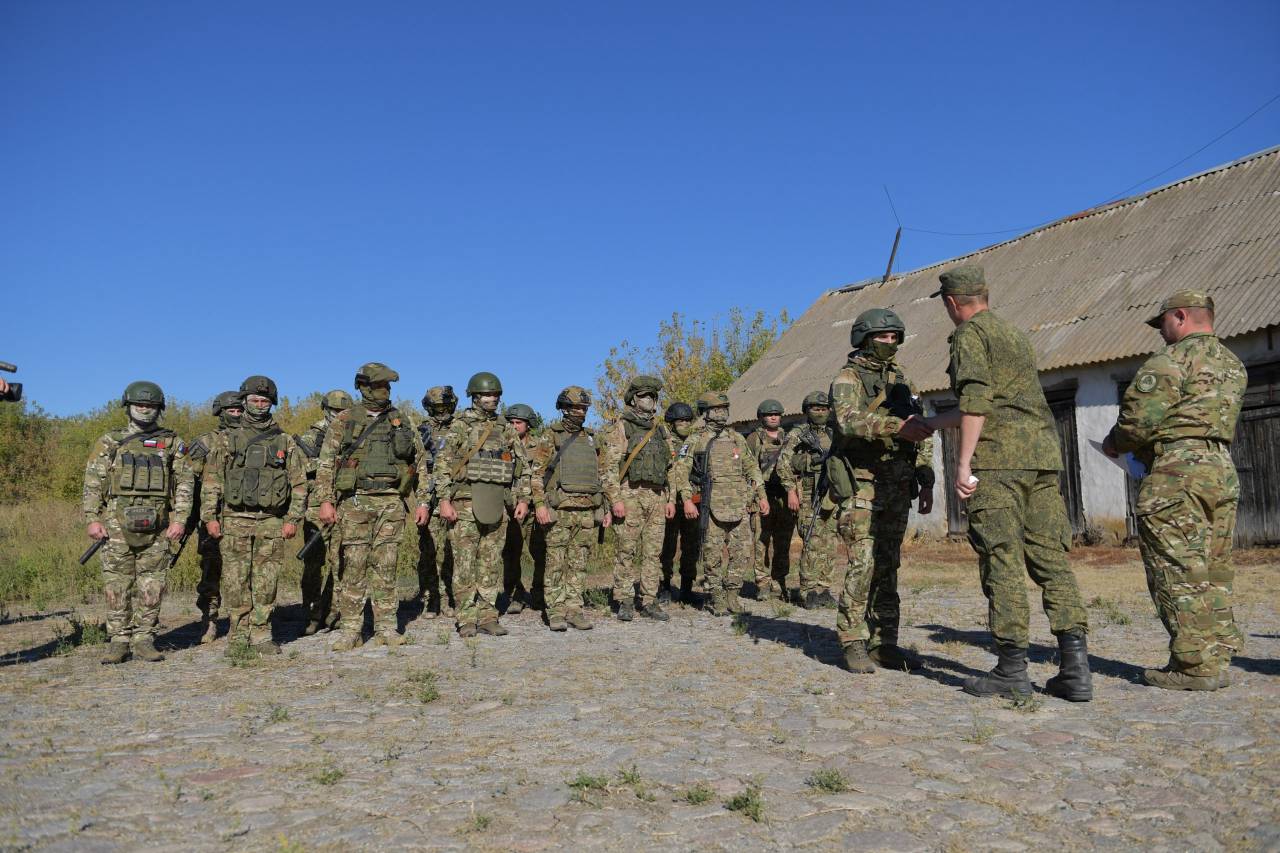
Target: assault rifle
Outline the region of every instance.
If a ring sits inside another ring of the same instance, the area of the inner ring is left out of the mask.
[[[182,551],[191,535],[197,528],[199,524],[199,502],[197,497],[193,502],[192,508],[186,521],[184,527],[184,531],[178,542],[178,547],[169,562],[168,567],[171,570],[176,564],[181,555]]]
[[[106,536],[95,541],[81,556],[78,561],[81,566],[86,565],[96,552],[103,547],[108,540]]]
[[[807,550],[817,519],[822,500],[829,486],[827,470],[827,464],[835,445],[833,436],[832,441],[827,450],[823,453],[819,462],[819,469],[815,482],[811,507],[811,518],[802,536],[803,550]],[[820,448],[821,444],[816,432],[811,428],[806,432],[806,444],[811,440],[813,447]]]
[[[305,542],[296,555],[296,559],[303,560],[319,543],[323,541],[323,531],[318,525],[315,531]]]
[[[704,537],[708,528],[710,519],[710,503],[712,487],[712,481],[709,456],[710,446],[717,438],[713,437],[709,440],[705,449],[694,457],[691,480],[696,479],[699,486],[699,530],[700,538]]]

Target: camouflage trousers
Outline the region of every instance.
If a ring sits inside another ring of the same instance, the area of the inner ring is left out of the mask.
[[[1158,457],[1149,475],[1141,481],[1136,507],[1139,541],[1151,595],[1159,616],[1169,634],[1170,663],[1177,669],[1192,675],[1213,675],[1229,666],[1232,657],[1242,649],[1244,636],[1235,623],[1232,607],[1234,573],[1231,551],[1239,493],[1238,475],[1224,445],[1197,446],[1181,441],[1175,448]]]
[[[567,617],[570,613],[581,610],[583,604],[584,578],[591,551],[597,540],[596,510],[561,508],[554,511],[555,521],[545,528],[546,587],[545,595],[547,618]]]
[[[275,606],[279,576],[283,568],[288,542],[282,535],[283,519],[271,516],[261,518],[223,513],[221,547],[225,579],[225,599],[230,611],[229,642],[241,638],[252,641],[270,638],[270,618]],[[264,637],[250,636],[262,632]]]
[[[866,616],[869,632],[868,647],[873,649],[883,645],[898,645],[900,618],[900,598],[898,592],[898,573],[901,563],[901,546],[906,533],[912,501],[913,472],[910,466],[897,471],[887,472],[892,476],[882,476],[878,473],[875,482],[870,533],[872,540],[872,556],[873,566],[870,580]]]
[[[830,589],[838,547],[838,516],[837,507],[832,506],[828,500],[822,500],[810,538],[803,548],[800,560],[798,586],[802,595],[811,592],[819,593]],[[798,514],[797,531],[802,538],[808,530],[813,516],[812,489],[807,481],[801,495],[801,506]]]
[[[340,590],[341,631],[358,634],[363,628],[365,600],[371,601],[375,632],[394,631],[397,627],[398,600],[396,587],[398,552],[406,521],[406,506],[399,494],[357,494],[341,501],[338,510],[338,537],[340,541],[340,562],[336,585]]]
[[[148,544],[136,547],[127,544],[123,528],[118,520],[108,517],[105,523],[110,540],[99,550],[107,608],[106,627],[110,640],[129,642],[132,638],[156,634],[161,603],[166,586],[168,565],[176,545],[162,535],[155,536]]]
[[[866,481],[857,481],[857,494],[841,503],[836,512],[836,526],[838,535],[845,545],[848,557],[842,590],[837,603],[836,629],[839,643],[843,646],[870,639],[871,635],[867,617],[871,586],[874,570],[874,553],[872,535],[872,521],[876,506],[872,484]]]
[[[205,524],[201,523],[197,530],[197,551],[199,558],[201,573],[196,589],[197,593],[197,607],[205,619],[219,619],[222,598],[221,594],[222,560],[219,540],[208,535]]]
[[[448,524],[433,510],[427,525],[418,529],[419,557],[417,565],[419,597],[425,596],[427,600],[454,601],[454,565],[452,548],[449,543]]]
[[[302,568],[301,583],[302,602],[309,621],[323,622],[327,620],[336,602],[340,602],[341,596],[338,579],[339,546],[335,544],[336,525],[324,526],[309,512],[301,531],[300,549],[319,529],[322,537],[321,542],[305,555]]]
[[[665,511],[667,498],[664,489],[650,487],[623,485],[620,492],[627,512],[623,519],[614,519],[615,543],[616,550],[611,594],[616,602],[629,601],[635,596],[642,607],[647,607],[655,600],[661,580],[661,553],[666,525]]]
[[[676,517],[665,522],[664,537],[660,560],[663,583],[670,586],[675,569],[677,552],[679,556],[679,573],[681,580],[688,578],[691,582],[697,577],[700,552],[698,519],[686,519],[682,511],[677,510]]]
[[[785,496],[778,498],[769,496],[770,513],[766,516],[753,515],[756,525],[756,536],[753,561],[754,581],[759,591],[780,594],[785,590],[786,580],[790,570],[790,550],[798,517],[788,509]]]
[[[1067,556],[1071,533],[1056,471],[1016,470],[986,470],[975,473],[981,481],[968,503],[970,542],[978,556],[982,589],[989,602],[989,627],[995,641],[1023,648],[1029,646],[1029,610],[1024,576],[1028,575],[1041,589],[1044,610],[1055,635],[1074,630],[1087,631],[1087,616]]]
[[[450,528],[449,537],[454,557],[454,587],[456,598],[456,623],[458,627],[473,626],[497,620],[496,604],[501,588],[502,550],[506,541],[506,530],[509,520],[508,514],[504,511],[496,524],[484,524],[475,520],[470,500],[455,500],[453,504],[457,511],[458,519]]]
[[[545,581],[547,566],[547,548],[546,531],[534,521],[532,508],[522,523],[515,523],[513,519],[508,521],[505,544],[502,555],[503,565],[503,591],[514,598],[520,598],[527,603],[541,603],[545,598]],[[526,590],[523,581],[523,557],[528,553],[533,570],[530,588]]]
[[[741,587],[745,577],[751,571],[754,552],[754,537],[749,516],[745,511],[741,520],[732,522],[721,521],[711,516],[704,536],[702,553],[704,590],[713,595],[722,590],[736,594]]]

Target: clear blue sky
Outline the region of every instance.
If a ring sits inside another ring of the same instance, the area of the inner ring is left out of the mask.
[[[0,4],[0,261],[5,331],[0,358],[18,363],[30,397],[58,415],[81,411],[115,396],[131,378],[153,378],[179,399],[200,401],[256,372],[271,374],[289,396],[343,386],[363,360],[384,360],[402,373],[395,394],[416,400],[431,383],[463,384],[476,369],[497,371],[512,401],[549,411],[562,384],[591,384],[608,346],[624,338],[647,344],[672,310],[711,320],[733,305],[800,314],[823,290],[883,273],[895,223],[881,186],[888,183],[906,225],[942,231],[987,231],[1032,225],[1094,205],[1190,153],[1280,92],[1280,3],[1044,3],[674,3],[11,2]],[[1142,190],[1280,142],[1280,101],[1205,151]],[[1002,239],[905,234],[897,268],[919,267]]]

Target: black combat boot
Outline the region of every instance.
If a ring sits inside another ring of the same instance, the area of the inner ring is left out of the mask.
[[[1048,680],[1045,685],[1045,693],[1071,702],[1086,702],[1092,699],[1092,684],[1087,655],[1086,635],[1082,630],[1078,629],[1058,635],[1060,666],[1059,673]]]
[[[641,608],[641,615],[657,621],[668,621],[670,617],[662,607],[660,600],[655,600],[650,604]]]
[[[634,619],[635,612],[633,602],[629,600],[623,600],[619,605],[616,618],[620,621],[629,622]]]
[[[691,605],[694,601],[694,594],[693,590],[694,578],[690,576],[682,576],[680,588],[680,602],[686,605]]]
[[[998,642],[995,645],[998,658],[997,666],[987,674],[966,679],[963,686],[964,692],[976,696],[1003,696],[1008,697],[1012,695],[1029,696],[1033,693],[1033,687],[1027,674],[1027,649]]]
[[[815,590],[811,590],[803,594],[802,607],[807,610],[811,610],[818,609],[821,605],[819,594]]]

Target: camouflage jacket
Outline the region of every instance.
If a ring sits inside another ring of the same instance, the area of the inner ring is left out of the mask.
[[[436,455],[432,479],[437,500],[470,499],[470,483],[465,478],[466,458],[484,434],[488,430],[484,451],[509,455],[515,470],[509,492],[514,502],[528,502],[531,497],[528,463],[524,444],[511,424],[500,414],[488,414],[472,406],[458,414],[449,426],[444,443]],[[419,490],[419,504],[426,504],[426,496],[420,485]]]
[[[733,471],[731,476],[721,476],[715,465],[711,465],[711,509],[716,518],[733,522],[735,512],[754,511],[753,502],[766,497],[763,478],[760,469],[743,436],[732,428],[726,427],[718,432],[705,428],[695,433],[679,450],[671,474],[671,487],[679,499],[692,499],[697,489],[691,480],[695,461],[714,440],[718,445],[729,441],[728,462],[738,466],[739,470]],[[705,459],[699,464],[708,464]]]
[[[1163,444],[1186,438],[1212,439],[1229,444],[1233,438],[1247,382],[1246,370],[1240,360],[1212,333],[1196,333],[1188,336],[1151,356],[1140,368],[1124,394],[1118,419],[1110,434],[1119,452],[1134,452],[1148,464],[1159,454]]]
[[[306,431],[296,438],[299,448],[302,452],[308,477],[313,480],[318,468],[319,454],[331,423],[323,418],[308,427]]]
[[[794,490],[802,496],[810,495],[821,469],[818,461],[830,449],[833,439],[833,429],[828,426],[815,426],[807,422],[791,430],[777,463],[777,473],[783,488],[788,491]]]
[[[767,492],[772,497],[782,497],[785,493],[785,486],[781,481],[778,469],[782,450],[790,436],[786,427],[779,427],[777,438],[771,438],[763,425],[758,425],[747,437],[747,444],[759,464]]]
[[[419,503],[427,506],[438,501],[434,477],[435,463],[444,445],[448,430],[455,417],[451,414],[446,418],[441,419],[430,415],[418,425],[417,430],[423,450],[418,467],[419,477]]]
[[[626,412],[634,412],[628,408],[623,416],[609,423],[599,431],[598,436],[603,445],[608,463],[615,473],[615,478],[620,483],[630,483],[632,470],[630,468],[626,477],[617,477],[628,454],[629,441],[626,432]],[[669,496],[674,494],[671,481],[672,461],[675,455],[675,445],[664,423],[655,415],[652,422],[657,428],[649,442],[664,450],[667,458],[667,473],[668,479],[664,492],[668,503],[673,499]],[[610,498],[613,503],[617,498]]]
[[[1027,335],[989,310],[982,310],[956,328],[950,337],[951,360],[948,370],[960,413],[985,416],[986,420],[971,461],[972,470],[1061,470],[1062,462],[1054,420],[1039,382],[1033,351]]]
[[[532,499],[535,507],[549,503],[544,481],[548,466],[559,448],[563,446],[572,434],[560,423],[545,429],[542,434],[532,439],[528,447]],[[594,449],[601,486],[601,494],[609,504],[621,499],[615,468],[610,464],[604,448],[596,439],[595,433],[591,429],[583,427],[574,442],[586,442]],[[563,496],[560,508],[594,508],[595,502],[590,496],[579,494]]]
[[[228,470],[233,461],[231,451],[231,432],[241,432],[251,437],[254,433],[264,432],[277,424],[272,421],[258,429],[245,425],[225,432],[206,457],[200,491],[200,515],[202,523],[215,520],[228,513],[235,515],[258,517],[281,515],[290,523],[301,524],[307,507],[309,484],[307,477],[306,458],[293,437],[283,433],[285,457],[282,461],[290,493],[288,504],[282,512],[271,512],[232,510],[224,506],[225,487]]]
[[[347,423],[352,413],[362,410],[366,410],[371,421],[378,414],[359,406],[338,413],[326,432],[316,464],[315,476],[310,496],[310,503],[317,507],[324,503],[337,504],[339,497],[336,488],[337,470]],[[424,452],[417,431],[410,422],[406,420],[398,409],[392,408],[388,416],[395,428],[406,427],[411,438],[413,460],[412,464],[420,471]],[[419,477],[416,484],[419,500],[425,493],[425,483],[429,478]]]
[[[192,508],[194,497],[194,475],[186,456],[186,445],[178,435],[159,428],[152,439],[138,434],[143,432],[131,422],[126,428],[112,431],[98,439],[86,465],[82,495],[82,510],[86,524],[96,522],[106,524],[108,515],[118,516],[125,506],[139,500],[163,505],[170,512],[171,520],[185,521]],[[164,471],[164,490],[157,493],[155,499],[126,497],[113,494],[113,479],[123,461],[125,453],[159,457]]]
[[[852,463],[855,471],[870,472],[878,476],[905,476],[908,468],[921,488],[931,488],[934,484],[933,455],[934,443],[932,437],[916,444],[898,440],[895,432],[911,414],[924,415],[916,388],[905,376],[896,362],[883,362],[869,356],[863,351],[850,352],[845,366],[836,379],[842,384],[841,393],[846,406],[868,413],[873,402],[879,401],[873,414],[883,418],[882,424],[891,431],[874,438],[858,436],[846,438],[841,447]]]

